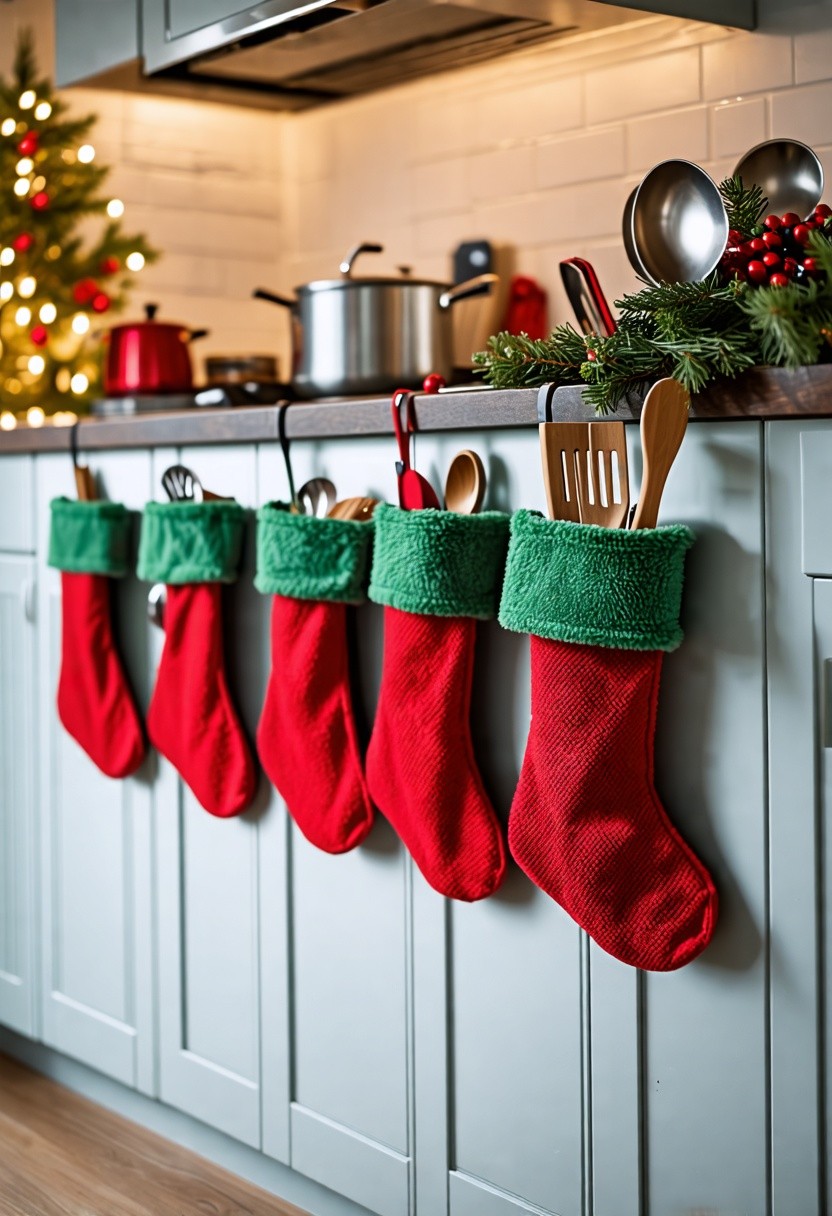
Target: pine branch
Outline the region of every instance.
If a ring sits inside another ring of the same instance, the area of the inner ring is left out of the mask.
[[[746,187],[740,177],[735,175],[722,181],[719,188],[727,213],[730,228],[735,229],[744,234],[749,234],[758,225],[768,209],[768,200],[759,186],[753,185]]]

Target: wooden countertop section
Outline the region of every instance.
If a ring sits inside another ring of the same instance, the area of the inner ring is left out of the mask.
[[[277,441],[280,404],[226,409],[198,408],[169,414],[155,413],[108,419],[84,419],[79,427],[78,444],[80,451],[164,446],[272,442]],[[800,417],[832,417],[832,364],[789,370],[756,368],[737,381],[725,381],[693,399],[691,420],[749,419],[766,420]],[[415,398],[417,424],[420,431],[496,429],[532,426],[538,422],[538,389],[470,390]],[[390,403],[386,397],[291,404],[286,413],[286,434],[292,440],[392,434]],[[20,424],[15,430],[0,432],[0,454],[69,450],[71,428],[48,426],[35,428]],[[594,410],[584,402],[580,387],[556,389],[552,397],[552,421],[594,420]],[[641,398],[633,397],[607,417],[633,421],[640,416]]]

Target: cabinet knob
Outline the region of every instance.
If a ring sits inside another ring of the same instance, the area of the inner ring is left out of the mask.
[[[20,598],[24,619],[29,623],[34,623],[36,618],[36,583],[34,577],[23,580],[20,589]]]

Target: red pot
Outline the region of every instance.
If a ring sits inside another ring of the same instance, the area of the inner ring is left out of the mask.
[[[114,326],[109,333],[104,375],[104,388],[107,396],[153,395],[187,393],[193,388],[193,371],[189,347],[192,341],[207,334],[208,330],[193,330],[178,324],[162,323],[155,320],[157,305],[149,304],[145,306],[147,321]]]

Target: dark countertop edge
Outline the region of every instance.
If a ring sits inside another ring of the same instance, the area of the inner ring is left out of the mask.
[[[195,409],[168,414],[145,414],[119,418],[83,420],[78,430],[79,451],[170,446],[276,442],[277,438],[279,405],[228,409]],[[769,420],[802,417],[832,417],[832,364],[789,370],[756,368],[738,380],[721,382],[693,399],[691,420]],[[538,388],[512,390],[483,390],[416,397],[416,425],[422,431],[500,429],[536,425]],[[292,404],[286,414],[286,433],[292,440],[337,438],[392,434],[390,398],[382,398]],[[30,428],[25,426],[0,434],[0,454],[69,451],[71,427]],[[595,412],[584,400],[580,386],[557,389],[552,400],[552,421],[595,420]],[[634,421],[640,416],[641,398],[634,397],[606,418]]]

